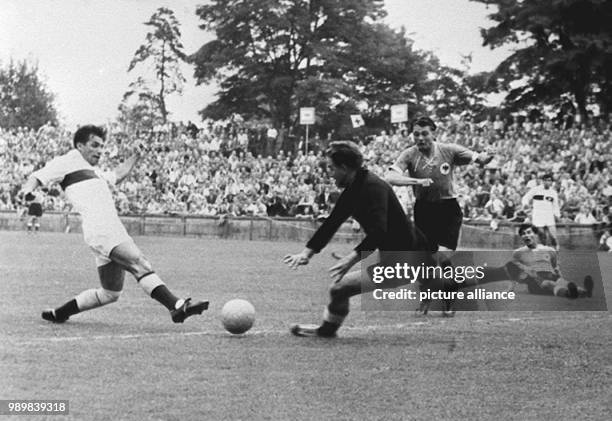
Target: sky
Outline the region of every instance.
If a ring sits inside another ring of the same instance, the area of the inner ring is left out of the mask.
[[[135,73],[127,73],[128,66],[136,50],[144,41],[148,28],[143,24],[161,6],[172,9],[181,25],[182,39],[187,54],[192,54],[212,37],[198,27],[199,21],[195,14],[196,5],[204,4],[207,0],[0,0],[0,62],[28,59],[38,64],[39,70],[48,88],[56,97],[56,102],[62,121],[70,128],[89,123],[102,124],[117,117],[117,107],[130,82],[136,79]],[[492,50],[483,46],[479,28],[493,26],[486,16],[494,11],[479,3],[463,0],[385,0],[388,15],[385,22],[396,29],[403,26],[417,49],[432,51],[438,56],[443,64],[461,68],[462,55],[472,54],[472,72],[491,70],[508,55],[509,50]],[[200,122],[198,111],[215,99],[216,86],[196,86],[193,77],[193,68],[187,65],[182,69],[187,81],[182,96],[174,95],[168,99],[168,107],[174,120]]]

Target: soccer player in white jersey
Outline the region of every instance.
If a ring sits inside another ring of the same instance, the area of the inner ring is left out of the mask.
[[[544,237],[542,241],[547,242],[546,240],[549,236],[551,244],[555,249],[559,249],[558,243],[556,237],[556,222],[555,218],[560,218],[560,209],[558,195],[552,186],[553,180],[551,174],[545,174],[542,179],[543,183],[533,187],[523,196],[522,201],[523,206],[532,205],[532,214],[531,221],[533,225],[539,229]]]
[[[432,252],[439,252],[438,258],[443,265],[448,265],[450,257],[457,247],[463,218],[462,210],[458,203],[454,183],[454,168],[474,162],[484,166],[494,158],[487,152],[477,153],[457,144],[435,142],[436,125],[430,117],[420,117],[412,125],[412,135],[416,144],[402,151],[394,164],[389,169],[385,179],[393,186],[413,186],[415,196],[414,213],[414,223],[425,235],[429,241]],[[419,309],[423,314],[427,313],[429,302],[424,301]],[[450,310],[443,313],[450,316],[454,313]]]
[[[103,128],[92,125],[87,125],[80,128],[75,132],[73,141],[74,149],[49,161],[45,166],[32,174],[22,188],[20,194],[28,198],[37,187],[59,182],[75,211],[81,214],[84,239],[95,256],[100,283],[99,288],[85,290],[60,307],[43,311],[42,318],[55,323],[63,323],[75,314],[117,301],[122,293],[125,271],[130,272],[136,279],[143,290],[169,310],[173,322],[182,323],[187,317],[201,313],[208,308],[208,301],[193,301],[189,298],[181,299],[174,295],[154,271],[150,263],[128,234],[118,216],[108,184],[115,184],[126,178],[138,160],[138,152],[126,160],[113,171],[105,173],[96,167],[102,155],[106,134]]]

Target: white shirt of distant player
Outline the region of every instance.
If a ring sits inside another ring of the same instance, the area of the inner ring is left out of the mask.
[[[536,227],[551,226],[555,226],[555,216],[560,218],[560,212],[558,196],[557,192],[552,188],[547,189],[542,185],[537,185],[529,190],[522,199],[522,205],[527,206],[532,202],[532,222]]]
[[[104,172],[97,168],[90,165],[82,156],[78,150],[74,149],[51,160],[41,169],[32,174],[44,185],[62,181],[67,174],[82,170],[93,170],[99,178],[92,178],[69,185],[65,190],[65,195],[73,206],[73,209],[81,215],[83,232],[85,237],[96,232],[100,229],[108,229],[110,225],[118,224],[122,226],[117,214],[113,198],[108,184],[114,185],[117,181],[115,171]]]

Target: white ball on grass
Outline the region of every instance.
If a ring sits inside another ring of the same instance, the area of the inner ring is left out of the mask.
[[[221,320],[224,327],[227,331],[233,334],[241,334],[246,332],[253,326],[255,319],[255,309],[251,303],[243,299],[232,299],[224,305],[221,311]]]

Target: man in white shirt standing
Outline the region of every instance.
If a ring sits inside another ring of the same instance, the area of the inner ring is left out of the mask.
[[[75,314],[117,301],[121,295],[126,270],[131,273],[146,293],[166,307],[170,311],[173,322],[182,323],[187,317],[201,313],[208,308],[208,301],[193,301],[189,298],[181,299],[174,295],[154,271],[150,263],[130,237],[118,216],[110,190],[108,185],[120,182],[128,176],[139,158],[138,153],[127,159],[112,172],[103,172],[96,167],[102,155],[106,134],[102,127],[87,124],[76,131],[73,142],[74,148],[67,153],[51,160],[41,169],[32,173],[19,194],[29,197],[36,188],[58,182],[76,211],[81,215],[84,240],[94,254],[98,270],[101,287],[84,291],[60,307],[43,311],[42,318],[55,323],[63,323]]]
[[[555,218],[560,218],[560,209],[558,195],[552,186],[552,174],[545,174],[542,179],[543,183],[533,187],[523,196],[522,201],[523,206],[532,205],[532,214],[531,221],[533,225],[539,229],[546,238],[550,238],[551,245],[558,251],[559,247],[556,237],[556,223]]]

